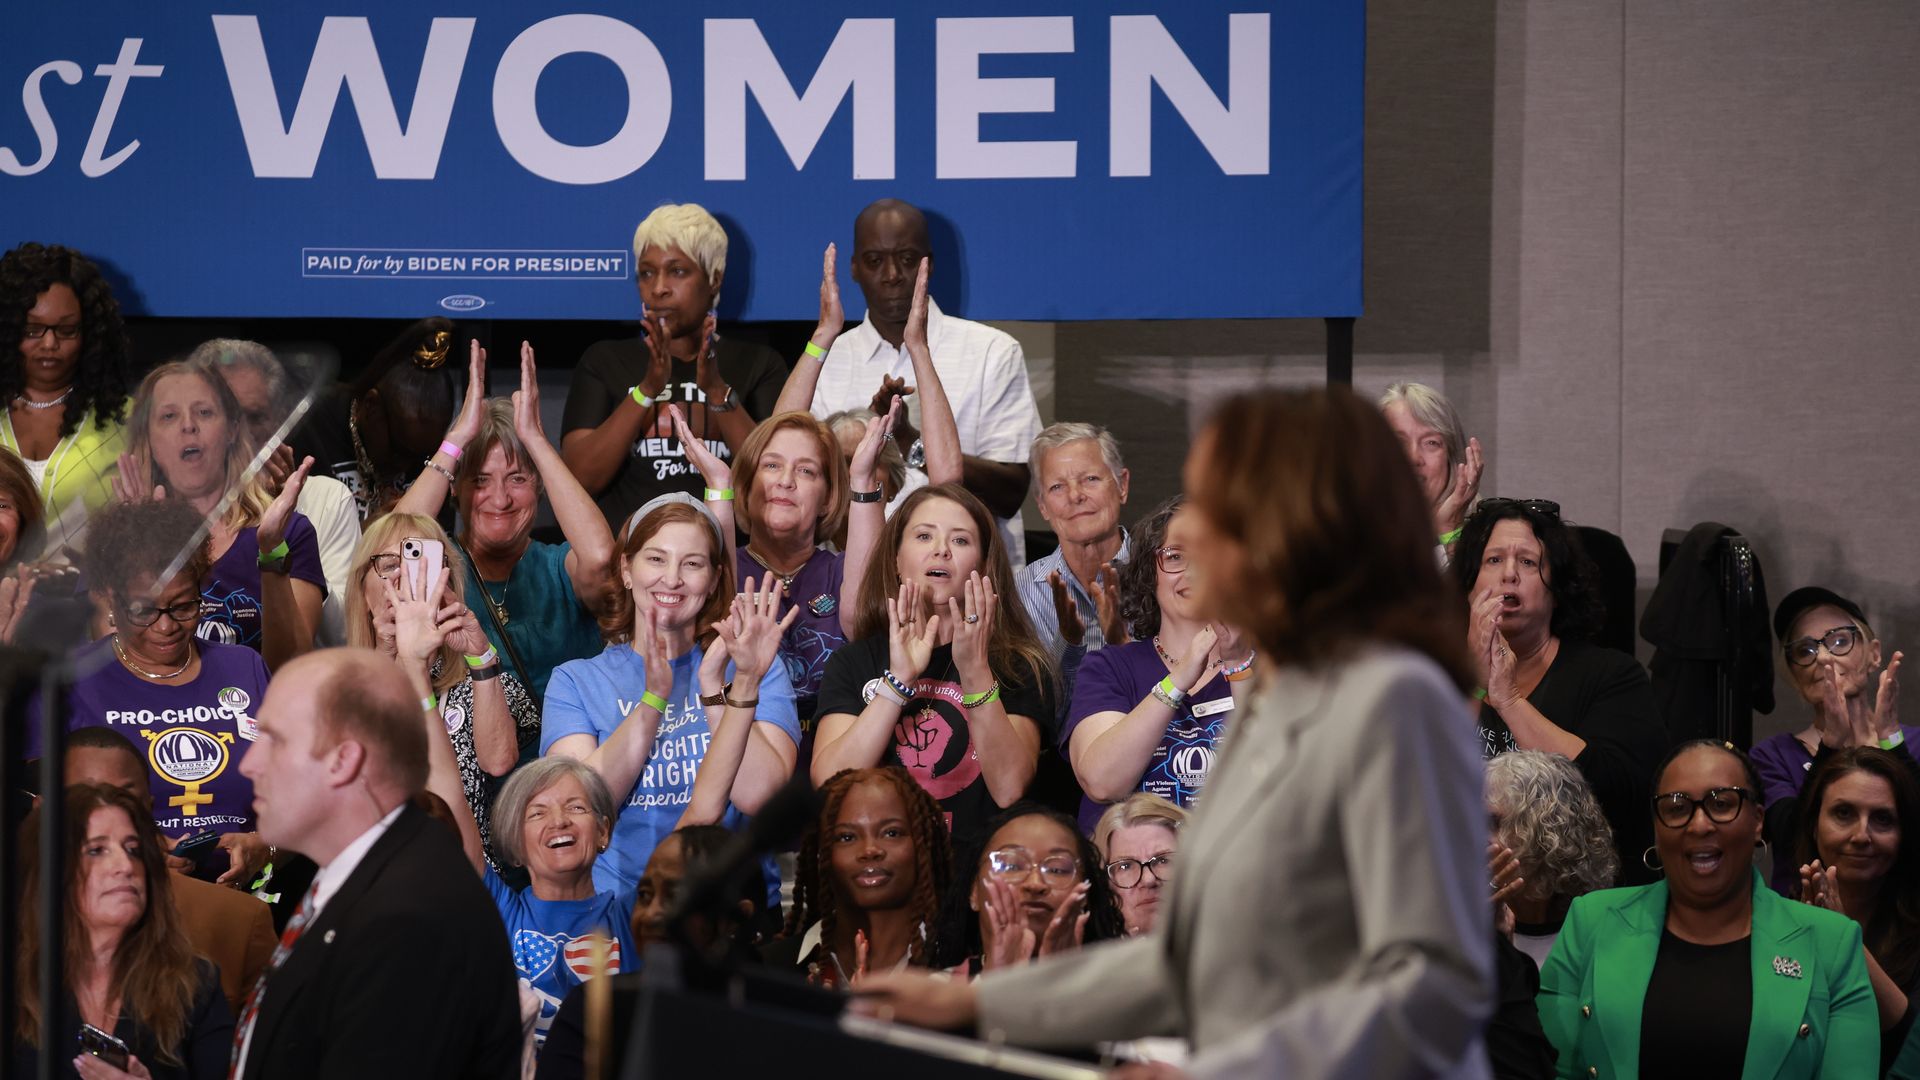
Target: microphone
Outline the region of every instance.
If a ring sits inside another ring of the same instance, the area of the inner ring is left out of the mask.
[[[714,915],[731,906],[741,879],[760,857],[792,842],[814,823],[822,801],[803,770],[797,770],[790,780],[772,795],[747,826],[683,881],[674,909],[668,919],[669,934],[686,944],[685,923],[694,914]]]

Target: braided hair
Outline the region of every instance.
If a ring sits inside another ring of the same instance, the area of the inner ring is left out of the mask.
[[[60,431],[62,439],[73,434],[90,408],[94,413],[96,427],[103,430],[123,422],[126,402],[134,387],[124,323],[111,289],[93,262],[80,253],[62,246],[27,242],[0,256],[0,401],[11,401],[25,391],[25,369],[20,347],[27,313],[40,295],[58,283],[68,285],[78,297],[82,320],[81,351],[75,368],[72,395],[63,414]]]
[[[822,943],[831,943],[838,924],[842,899],[833,887],[830,847],[821,840],[832,828],[848,792],[861,783],[874,782],[891,787],[904,806],[914,847],[916,877],[910,905],[913,918],[931,930],[936,924],[953,868],[946,822],[938,803],[899,765],[840,771],[821,785],[822,807],[815,823],[803,839],[798,856],[793,899],[784,931],[789,937],[801,933],[814,920],[820,921]],[[911,962],[917,966],[930,966],[934,949],[914,953]]]

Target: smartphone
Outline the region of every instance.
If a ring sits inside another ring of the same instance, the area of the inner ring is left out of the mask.
[[[437,584],[445,562],[443,543],[437,540],[409,537],[402,540],[401,549],[403,571],[411,587],[411,595],[417,598],[424,598],[427,590]]]
[[[82,1053],[91,1055],[118,1069],[127,1070],[132,1054],[126,1044],[111,1034],[89,1024],[82,1023],[79,1033],[79,1045]]]
[[[231,859],[219,845],[220,833],[205,831],[184,838],[176,843],[170,854],[188,860],[195,865],[191,876],[210,881],[214,880],[231,868]]]

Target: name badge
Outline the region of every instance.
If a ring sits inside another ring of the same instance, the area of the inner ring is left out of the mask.
[[[1235,707],[1234,699],[1230,696],[1194,704],[1191,710],[1192,715],[1197,718],[1210,716],[1228,711]]]

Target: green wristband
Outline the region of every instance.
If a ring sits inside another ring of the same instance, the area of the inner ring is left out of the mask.
[[[1442,545],[1450,545],[1454,543],[1459,539],[1463,532],[1463,526],[1454,529],[1440,536],[1438,542]]]
[[[648,690],[643,692],[641,699],[642,704],[652,708],[656,711],[664,714],[668,707],[668,702],[661,696]]]
[[[805,355],[813,358],[817,360],[824,360],[827,354],[827,351],[811,341],[808,341],[803,349]]]
[[[1479,688],[1474,691],[1473,698],[1477,701],[1484,701],[1487,696],[1487,690],[1484,688]]]
[[[704,490],[704,500],[709,501],[732,501],[735,497],[735,492],[733,488],[716,489],[707,486]]]
[[[961,705],[969,710],[998,699],[1000,692],[1000,685],[996,680],[988,690],[975,695],[963,695],[961,699]]]
[[[630,395],[635,402],[643,407],[649,407],[653,405],[655,399],[643,393],[638,383],[630,389]]]
[[[260,553],[258,557],[259,565],[264,567],[272,565],[287,557],[290,549],[288,541],[283,539],[277,546],[270,551]]]
[[[1887,738],[1877,740],[1881,749],[1890,751],[1902,745],[1905,741],[1904,732],[1896,728],[1893,734]]]

